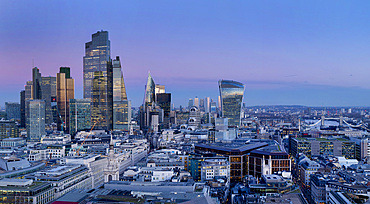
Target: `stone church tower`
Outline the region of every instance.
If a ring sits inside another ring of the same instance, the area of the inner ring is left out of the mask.
[[[108,164],[106,168],[104,170],[104,181],[105,183],[110,181],[113,180],[119,180],[119,169],[118,162],[115,156],[114,150],[114,146],[112,136],[111,134],[111,138],[109,148]]]

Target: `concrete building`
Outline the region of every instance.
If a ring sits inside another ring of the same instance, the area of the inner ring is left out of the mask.
[[[17,124],[16,125],[15,121],[4,120],[0,120],[0,139],[11,138],[15,138],[19,136]]]
[[[108,158],[104,157],[102,157],[99,155],[86,155],[88,156],[78,157],[67,157],[66,156],[65,161],[67,165],[85,165],[89,170],[91,174],[92,178],[92,188],[96,188],[104,184],[104,168],[107,166],[108,162]]]

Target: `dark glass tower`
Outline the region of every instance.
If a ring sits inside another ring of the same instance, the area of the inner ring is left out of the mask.
[[[107,74],[108,63],[110,62],[110,42],[108,38],[108,31],[99,31],[92,35],[92,41],[85,43],[85,55],[83,58],[83,71],[84,99],[92,99],[93,86],[94,72],[100,71],[106,78]],[[104,89],[107,90],[107,87]]]
[[[222,117],[227,118],[229,122],[229,126],[240,126],[241,111],[241,107],[243,99],[244,91],[244,86],[242,83],[234,81],[228,80],[220,80],[219,83],[219,87],[221,102],[221,113]]]

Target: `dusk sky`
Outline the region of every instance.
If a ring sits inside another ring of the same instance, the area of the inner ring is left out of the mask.
[[[19,102],[19,93],[24,87],[26,81],[31,80],[32,60],[44,76],[55,76],[61,66],[71,66],[71,76],[75,79],[76,91],[75,98],[82,98],[82,82],[84,47],[85,43],[91,40],[91,35],[100,30],[108,30],[111,43],[111,57],[120,56],[123,69],[128,97],[136,108],[143,102],[145,84],[149,70],[155,82],[166,86],[166,91],[172,93],[172,99],[175,106],[186,105],[189,98],[209,96],[216,100],[218,95],[218,79],[229,79],[245,83],[244,101],[248,106],[259,105],[297,105],[320,106],[370,106],[370,1],[262,1],[199,1],[181,0],[117,1],[36,1],[0,0],[0,107],[7,101]]]

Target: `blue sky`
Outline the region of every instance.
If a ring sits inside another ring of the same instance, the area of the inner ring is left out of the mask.
[[[275,105],[290,104],[320,106],[369,106],[370,96],[370,83],[368,79],[370,75],[370,2],[366,1],[192,1],[48,1],[12,1],[2,0],[0,4],[0,105],[7,101],[19,101],[19,93],[23,88],[26,81],[31,79],[32,60],[44,76],[55,76],[60,66],[70,66],[76,86],[76,98],[82,98],[82,58],[84,54],[84,43],[91,40],[91,34],[99,30],[109,30],[113,58],[116,54],[121,57],[128,95],[135,107],[142,103],[147,75],[149,70],[156,83],[166,85],[167,92],[172,92],[172,98],[175,105],[185,105],[190,97],[202,97],[209,96],[216,100],[218,93],[217,80],[228,79],[239,81],[245,84],[246,88],[244,101],[249,105]]]

